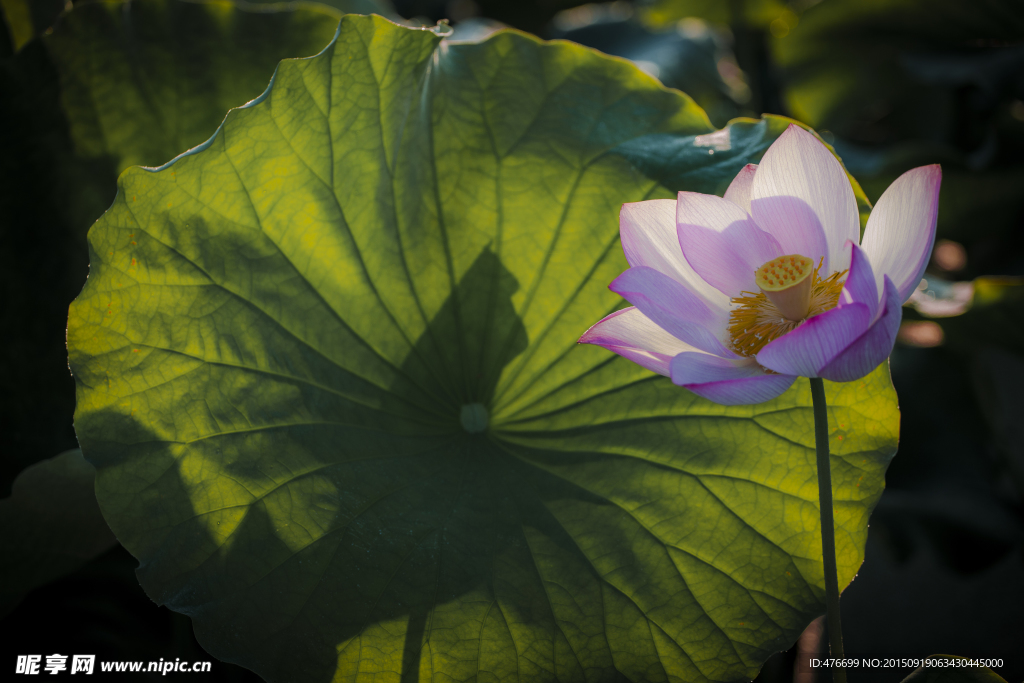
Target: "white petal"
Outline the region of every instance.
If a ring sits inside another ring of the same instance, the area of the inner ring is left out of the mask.
[[[777,241],[770,235],[760,230],[748,214],[732,203],[716,196],[689,192],[680,192],[677,201],[677,225],[679,245],[688,263],[705,281],[730,297],[739,296],[742,291],[757,291],[754,274],[757,268],[767,261],[783,254]]]
[[[751,214],[762,229],[770,233],[779,241],[784,253],[798,253],[817,261],[820,256],[825,255],[825,274],[848,268],[848,253],[843,249],[847,240],[859,242],[859,216],[851,184],[839,162],[825,146],[810,133],[792,123],[766,152],[755,174],[751,191]]]
[[[620,214],[620,236],[623,250],[630,267],[644,266],[653,268],[675,280],[704,299],[711,307],[726,311],[729,306],[729,298],[704,281],[687,263],[680,248],[676,228],[676,201],[670,198],[623,204]]]
[[[626,270],[609,285],[609,289],[623,297],[659,326],[674,336],[706,352],[725,357],[735,356],[722,341],[726,337],[727,311],[710,307],[693,292],[663,273],[648,267],[633,267]]]
[[[889,186],[878,201],[869,218],[861,247],[868,255],[875,275],[878,291],[882,292],[884,275],[888,275],[898,289],[901,303],[908,299],[919,283],[929,259],[934,241],[942,170],[937,164],[908,170]]]
[[[737,205],[749,214],[751,209],[751,189],[757,166],[756,164],[746,164],[739,172],[730,184],[724,195],[724,199]]]
[[[669,376],[669,364],[672,358],[680,353],[697,350],[695,348],[671,335],[656,324],[635,307],[630,307],[612,313],[594,325],[580,338],[579,342],[599,345],[659,374]]]

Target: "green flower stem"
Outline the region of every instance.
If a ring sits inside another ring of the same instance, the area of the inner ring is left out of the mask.
[[[826,593],[827,625],[830,643],[830,657],[844,659],[840,615],[840,607],[835,550],[835,543],[828,435],[828,420],[824,387],[822,378],[810,378],[815,427],[823,563]],[[838,667],[833,669],[833,679],[835,683],[846,683],[845,669]]]

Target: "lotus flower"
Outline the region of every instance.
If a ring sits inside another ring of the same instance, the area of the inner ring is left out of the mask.
[[[723,197],[680,191],[677,200],[653,200],[623,205],[620,215],[620,239],[630,267],[609,286],[633,305],[603,318],[580,338],[580,342],[600,345],[706,398],[722,404],[746,404],[767,401],[785,392],[798,376],[850,382],[869,373],[890,355],[901,319],[901,308],[919,283],[933,246],[941,172],[938,165],[919,167],[904,173],[885,191],[872,212],[861,242],[858,212],[852,186],[839,162],[818,139],[793,124],[766,151],[760,165],[746,165],[734,179]]]

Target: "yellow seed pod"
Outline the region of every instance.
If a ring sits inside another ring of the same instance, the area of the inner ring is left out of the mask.
[[[755,276],[758,285],[764,292],[775,291],[783,291],[810,277],[814,271],[813,262],[810,258],[797,254],[778,257],[767,262],[757,269]]]
[[[755,271],[755,280],[760,288],[785,318],[794,321],[800,321],[806,318],[809,312],[812,278],[814,272],[813,261],[809,258],[796,253],[775,258],[762,265]]]

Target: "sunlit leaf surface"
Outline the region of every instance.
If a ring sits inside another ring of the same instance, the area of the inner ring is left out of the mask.
[[[586,327],[622,304],[605,286],[625,267],[616,231],[619,204],[685,190],[716,191],[771,143],[778,121],[742,121],[716,134],[690,99],[662,87],[627,63],[566,43],[546,43],[509,31],[480,44],[446,44],[429,31],[401,28],[378,18],[348,16],[331,46],[316,58],[283,62],[264,97],[231,113],[212,141],[156,171],[133,168],[121,175],[116,202],[90,232],[91,276],[69,315],[69,347],[79,392],[76,425],[85,453],[98,468],[97,491],[104,514],[119,538],[141,561],[139,577],[153,599],[194,617],[198,638],[215,656],[248,665],[270,681],[526,680],[736,680],[752,678],[770,653],[785,648],[824,607],[810,395],[802,383],[773,403],[729,408],[708,403],[599,348],[574,344]],[[886,366],[860,382],[830,386],[840,579],[845,586],[861,563],[868,519],[896,444],[898,413]]]

